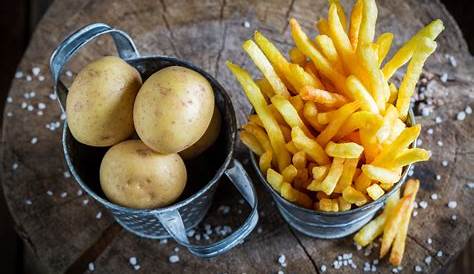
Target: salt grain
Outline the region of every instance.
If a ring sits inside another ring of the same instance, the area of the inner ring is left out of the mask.
[[[160,242],[160,244],[165,245],[163,244],[167,244],[168,240],[166,239],[161,239]]]
[[[12,170],[16,170],[18,167],[19,166],[18,163],[13,163],[12,166]]]
[[[443,160],[441,164],[443,165],[441,166],[447,167],[448,165],[448,161],[447,160]]]
[[[62,192],[60,195],[61,198],[66,198],[68,194],[67,192]]]
[[[64,170],[63,175],[65,178],[70,178],[71,176],[70,172],[69,171],[65,171]]]
[[[12,117],[13,116],[12,112],[7,112],[7,117]]]
[[[42,116],[44,114],[43,111],[39,110],[38,112],[37,110],[37,115],[40,116]]]
[[[429,238],[427,239],[427,243],[431,245],[432,244],[432,240],[433,239]]]
[[[30,142],[32,144],[36,144],[38,142],[38,138],[37,137],[33,137]]]
[[[243,24],[244,27],[246,28],[250,28],[250,23],[248,21],[244,21]]]
[[[468,188],[470,189],[474,189],[474,182],[468,182],[467,185]]]
[[[68,70],[65,72],[66,76],[71,77],[73,76],[73,73],[69,70]]]
[[[179,256],[175,255],[171,255],[169,258],[169,262],[171,263],[175,263],[179,262],[180,259]]]
[[[25,201],[26,205],[32,205],[32,201],[30,199],[26,199]]]
[[[93,272],[95,269],[95,264],[92,262],[91,261],[88,265],[88,267],[89,271]]]
[[[452,215],[451,218],[454,222],[455,221],[457,220],[457,215]]]
[[[448,59],[450,64],[452,67],[456,67],[457,66],[457,62],[454,56],[450,55],[448,55]]]
[[[27,108],[27,110],[31,112],[32,110],[33,112],[34,108],[32,105],[28,105]]]
[[[36,95],[35,91],[31,91],[29,94],[30,98],[32,98],[36,96]]]
[[[427,131],[428,134],[432,135],[433,133],[433,129],[431,128],[430,127]]]
[[[57,97],[56,93],[51,93],[47,96],[52,100],[56,100],[57,98]]]
[[[432,193],[434,194],[431,194],[431,199],[433,200],[437,200],[438,199],[438,195],[436,193]]]
[[[437,145],[441,147],[444,145],[442,141],[437,141]]]
[[[29,75],[26,76],[26,81],[30,82],[31,80],[32,82],[32,77]]]
[[[134,265],[133,267],[135,271],[136,269],[136,271],[140,269],[141,267],[141,266],[137,264],[138,265]]]
[[[89,202],[89,200],[88,199],[84,199],[82,202],[82,203],[84,206],[88,204]]]
[[[327,266],[326,265],[322,265],[320,269],[321,269],[321,272],[325,272],[327,270]]]
[[[95,215],[96,219],[101,219],[102,215],[102,212],[99,211],[96,215],[96,217]]]
[[[46,104],[42,103],[38,103],[38,109],[43,110],[46,108]]]
[[[449,201],[448,203],[448,207],[452,209],[456,208],[457,206],[457,202],[455,201]]]
[[[421,146],[422,144],[423,143],[421,139],[418,139],[416,143],[418,145],[416,146]]]
[[[228,214],[230,211],[230,207],[225,205],[221,205],[220,207],[219,205],[218,212],[219,212],[224,215]]]
[[[444,83],[446,83],[448,79],[448,74],[447,73],[443,73],[440,78],[440,80]]]
[[[422,201],[419,203],[420,207],[424,209],[428,207],[428,203],[426,201]]]
[[[435,123],[439,124],[439,123],[443,122],[442,121],[441,117],[437,116],[436,118],[435,116]]]
[[[281,254],[278,259],[278,263],[283,267],[286,267],[286,258],[284,254]]]
[[[421,266],[417,265],[416,265],[414,269],[416,273],[417,272],[421,272],[422,270]]]
[[[50,190],[49,190],[46,192],[48,196],[52,196],[53,194],[54,193]]]
[[[427,265],[431,264],[432,260],[432,257],[431,256],[427,256],[424,260],[424,261]]]
[[[466,117],[466,113],[463,111],[462,111],[458,113],[456,117],[457,120],[459,121],[463,121]]]
[[[441,250],[437,252],[436,256],[438,257],[442,257],[443,256],[443,252]]]
[[[13,101],[12,97],[10,96],[8,96],[7,99],[7,103],[12,103]]]
[[[32,70],[32,72],[34,76],[38,76],[40,72],[40,68],[38,67],[33,67]]]
[[[77,196],[81,196],[83,193],[83,192],[80,188],[76,193]]]
[[[16,79],[22,78],[24,75],[22,71],[16,71],[15,76]]]
[[[45,78],[43,75],[39,75],[41,76],[38,76],[38,80],[42,82],[43,80],[44,82]]]
[[[179,247],[175,247],[174,250],[174,252],[179,252]]]
[[[439,180],[437,181],[441,180],[441,175],[436,174],[438,175],[436,175],[436,180]]]
[[[466,106],[465,110],[463,111],[467,114],[472,114],[472,108],[470,106]]]
[[[415,217],[419,214],[418,213],[415,209],[413,212],[413,217]]]
[[[133,266],[137,264],[137,258],[135,257],[130,257],[129,259],[129,263]]]

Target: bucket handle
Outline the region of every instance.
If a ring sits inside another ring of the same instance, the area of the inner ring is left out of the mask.
[[[186,231],[180,214],[177,209],[161,213],[155,215],[169,234],[180,244],[187,247],[190,252],[195,255],[201,257],[213,257],[221,254],[231,249],[243,241],[251,232],[255,227],[258,221],[257,199],[255,189],[247,173],[240,163],[234,159],[232,168],[226,170],[225,173],[233,184],[238,190],[246,201],[251,207],[251,211],[244,224],[225,238],[217,242],[207,245],[195,245],[190,243],[187,237]]]
[[[93,23],[85,26],[68,36],[53,52],[50,59],[50,69],[53,83],[54,91],[56,94],[63,112],[65,111],[65,106],[67,93],[67,89],[63,83],[59,79],[62,70],[64,66],[77,51],[85,45],[99,36],[108,33],[112,35],[118,54],[124,60],[139,57],[139,53],[131,37],[123,31],[115,29],[103,23]]]

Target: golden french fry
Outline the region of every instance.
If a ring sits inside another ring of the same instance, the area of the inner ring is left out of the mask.
[[[314,79],[316,86],[316,87],[320,87],[325,88],[325,86],[320,79],[319,74],[317,71],[316,67],[314,65],[311,61],[308,61],[303,67],[306,72]]]
[[[304,106],[304,102],[300,95],[295,95],[297,96],[292,96],[288,98],[289,102],[291,103],[298,113],[303,110]]]
[[[390,91],[390,95],[389,99],[387,103],[392,104],[392,105],[395,104],[395,100],[397,99],[398,95],[398,89],[395,85],[394,83],[390,83],[389,86]]]
[[[294,165],[290,165],[283,169],[283,171],[281,173],[283,177],[285,182],[292,183],[294,179],[297,175],[298,170],[297,169]]]
[[[393,33],[387,32],[382,34],[377,38],[377,39],[375,43],[378,45],[378,66],[380,67],[382,63],[389,51],[394,37]]]
[[[316,27],[321,35],[329,35],[330,31],[329,30],[329,26],[327,20],[323,18],[322,18],[316,23]]]
[[[337,199],[332,199],[324,198],[319,201],[319,210],[327,212],[338,212],[339,210],[339,204]]]
[[[346,211],[351,209],[351,203],[349,203],[345,200],[343,200],[345,199],[341,196],[337,198],[339,209],[339,211]]]
[[[380,252],[380,258],[383,258],[388,252],[395,238],[401,224],[402,218],[405,213],[409,209],[411,200],[411,195],[403,197],[398,203],[397,205],[389,215],[384,226],[384,230],[383,234],[381,247]]]
[[[294,47],[290,49],[289,54],[290,60],[291,62],[299,65],[302,66],[306,63],[307,59],[305,55],[295,47]]]
[[[373,128],[368,127],[364,128],[360,128],[359,132],[361,143],[364,148],[364,154],[366,162],[369,163],[373,161],[377,156],[382,148],[381,144],[377,142],[376,134],[377,128]]]
[[[357,48],[359,32],[362,19],[363,5],[363,0],[357,0],[352,9],[350,20],[349,33],[349,38],[351,42],[352,48],[355,49]]]
[[[302,99],[309,101],[311,101],[325,105],[329,107],[340,107],[348,102],[347,98],[339,94],[330,92],[312,87],[313,86],[306,86],[301,89],[300,94]]]
[[[356,143],[351,142],[345,143],[335,143],[331,141],[327,144],[325,150],[328,156],[349,159],[358,159],[362,153],[364,149],[363,147]]]
[[[384,184],[393,184],[399,181],[400,180],[400,176],[398,172],[388,169],[368,164],[366,164],[361,167],[363,173],[368,177],[373,180],[379,181]]]
[[[410,99],[414,93],[416,84],[422,72],[423,65],[429,56],[435,51],[437,43],[425,37],[420,39],[417,48],[413,54],[412,58],[408,65],[407,69],[399,88],[398,95],[396,103],[397,108],[400,114],[400,118],[403,120],[406,120],[410,103]]]
[[[272,154],[273,154],[271,150],[268,150],[260,156],[259,161],[259,167],[262,173],[265,174],[270,167],[271,169],[271,164],[273,156]]]
[[[422,127],[418,124],[411,127],[405,128],[394,141],[390,144],[384,147],[371,163],[371,164],[376,165],[381,167],[385,167],[393,158],[397,157],[400,151],[401,151],[414,141],[418,136]]]
[[[377,114],[379,113],[379,109],[377,104],[372,96],[362,83],[356,76],[352,75],[350,75],[346,80],[346,84],[348,88],[352,93],[355,100],[359,101],[361,105],[361,109],[367,111]]]
[[[329,164],[329,159],[324,150],[316,141],[308,137],[304,134],[303,130],[298,127],[292,127],[292,139],[297,149],[305,151],[309,158],[313,161],[321,165]]]
[[[354,184],[355,189],[361,192],[362,193],[366,193],[366,189],[372,184],[372,180],[362,172],[356,177],[356,181],[355,179]]]
[[[240,138],[241,140],[251,151],[259,156],[260,156],[265,152],[261,145],[257,139],[254,135],[244,130],[240,132]]]
[[[385,141],[384,144],[385,145],[391,144],[400,134],[406,127],[406,124],[402,121],[400,119],[396,119],[391,130],[390,135]]]
[[[317,189],[322,191],[328,195],[332,194],[341,176],[343,171],[343,167],[344,159],[342,158],[334,158],[327,175],[321,183],[320,189]]]
[[[317,115],[317,119],[318,123],[323,124],[321,125],[326,125],[332,120],[336,117],[336,113],[333,111],[329,111],[331,112],[326,112],[318,113]]]
[[[414,149],[409,149],[399,154],[396,158],[391,161],[388,165],[391,168],[398,168],[418,162],[423,161],[428,161],[431,155],[430,151],[418,148],[412,148]]]
[[[341,23],[342,26],[345,31],[347,28],[347,20],[345,14],[345,12],[342,6],[339,1],[340,0],[329,0],[329,4],[331,5],[335,5],[337,9],[337,14]]]
[[[383,143],[389,138],[395,123],[399,115],[398,111],[397,110],[394,106],[390,104],[387,109],[381,126],[376,133],[376,136],[379,143]]]
[[[263,78],[264,79],[259,79],[255,80],[255,82],[258,86],[263,94],[268,98],[271,98],[274,94],[275,96],[275,90],[274,92],[273,88],[267,79]]]
[[[364,226],[361,230],[358,231],[354,237],[354,241],[359,245],[363,247],[367,246],[370,243],[374,241],[377,237],[383,233],[385,223],[388,215],[393,209],[399,201],[400,192],[398,191],[387,198],[387,202],[383,213]]]
[[[342,193],[345,188],[351,185],[355,174],[359,159],[355,158],[356,159],[345,159],[343,166],[343,171],[341,176],[334,190],[334,193]]]
[[[386,81],[388,81],[398,69],[408,62],[412,56],[419,42],[420,38],[426,37],[433,40],[444,30],[444,26],[442,20],[436,19],[426,26],[419,31],[398,50],[395,54],[384,66],[382,70]]]
[[[272,147],[269,140],[267,135],[265,131],[261,128],[255,125],[249,124],[247,124],[243,126],[243,129],[255,136],[259,142],[264,151],[272,150]]]
[[[296,153],[295,153],[292,158],[293,165],[298,169],[302,169],[306,167],[307,162],[306,158],[306,154],[304,151],[300,151]]]
[[[272,87],[275,93],[284,96],[288,96],[290,95],[285,85],[275,71],[273,67],[267,58],[254,41],[250,40],[246,40],[242,46],[252,60],[268,81]]]
[[[250,122],[258,126],[263,127],[263,124],[258,116],[259,115],[253,114],[251,116],[250,114],[248,118],[249,122]]]
[[[291,126],[292,128],[297,127],[301,128],[306,135],[310,138],[315,138],[312,134],[301,119],[297,111],[291,103],[285,97],[278,95],[274,95],[271,99],[273,105],[279,112],[283,117],[287,124]]]
[[[399,229],[397,233],[396,237],[394,241],[389,259],[390,263],[395,266],[400,265],[402,260],[405,248],[406,237],[407,237],[408,228],[412,213],[414,205],[414,203],[420,184],[418,180],[409,180],[406,185],[404,192],[404,196],[410,196],[409,208],[403,214]]]
[[[289,141],[289,142],[285,144],[285,146],[287,150],[288,151],[292,154],[294,154],[298,152],[299,151],[296,147],[293,141]]]
[[[313,167],[312,172],[312,173],[314,180],[319,181],[321,181],[326,177],[330,167],[329,163],[328,165],[325,165]]]
[[[349,38],[346,33],[338,15],[337,8],[336,4],[331,4],[329,10],[328,15],[329,35],[334,43],[338,53],[342,56],[343,62],[353,53],[353,49]]]
[[[336,69],[337,71],[341,73],[345,73],[344,68],[342,61],[342,60],[339,56],[334,44],[332,40],[329,36],[325,35],[317,35],[315,38],[315,44],[318,50],[322,52],[323,54],[328,60]]]
[[[301,190],[306,189],[307,185],[311,184],[310,183],[309,179],[309,173],[307,168],[300,168],[302,169],[297,169],[297,176],[294,178],[293,185],[296,189]]]
[[[290,157],[288,152],[285,147],[285,143],[283,135],[275,119],[272,115],[259,88],[252,79],[248,72],[236,65],[235,65],[228,61],[226,64],[241,84],[248,98],[262,122],[267,133],[268,133],[270,141],[278,163],[278,169],[283,170],[290,162]]]
[[[377,15],[378,12],[375,0],[363,0],[362,9],[362,15],[358,39],[358,49],[362,45],[368,44],[372,42],[374,38]]]
[[[279,112],[274,105],[268,105],[268,110],[269,110],[271,114],[279,125],[287,125],[283,117]]]
[[[351,114],[359,109],[361,103],[354,101],[343,106],[336,111],[337,115],[326,127],[317,137],[316,140],[321,146],[326,146],[327,143],[336,135],[338,131]]]
[[[381,126],[383,119],[381,115],[376,114],[366,111],[357,111],[352,114],[348,119],[341,127],[338,132],[333,139],[338,140],[345,136],[346,136],[350,133],[362,128],[367,128],[369,127],[374,128],[378,128]]]
[[[323,88],[322,84],[318,78],[314,77],[310,74],[304,70],[304,68],[297,64],[289,64],[288,67],[289,67],[289,71],[287,75],[288,80],[294,87],[299,94],[302,87],[309,85],[318,88]]]
[[[283,177],[281,174],[270,168],[267,171],[267,176],[266,178],[268,183],[278,192],[280,192],[281,185],[283,182]]]
[[[306,120],[311,126],[312,127],[319,132],[323,130],[324,126],[318,122],[317,117],[318,112],[315,103],[310,101],[306,101],[304,106],[303,113],[304,117]]]
[[[304,207],[309,208],[311,207],[312,203],[312,201],[310,197],[304,193],[301,192],[293,188],[289,183],[285,182],[283,182],[281,186],[281,196],[291,202],[294,202]]]
[[[297,21],[293,17],[290,22],[291,33],[296,45],[301,52],[310,58],[320,73],[330,79],[332,83],[336,86],[337,90],[349,98],[351,98],[349,93],[345,85],[345,77],[334,69],[329,62],[313,45],[311,41],[303,31]]]
[[[279,126],[281,130],[285,140],[287,142],[291,141],[291,129],[288,127],[281,124],[279,124]]]
[[[350,186],[349,186],[345,188],[342,193],[342,197],[348,202],[352,204],[362,203],[366,203],[367,201],[367,199],[365,195],[361,192]]]
[[[368,196],[372,198],[374,201],[378,199],[379,198],[384,195],[385,191],[377,184],[373,184],[366,189],[367,191]]]

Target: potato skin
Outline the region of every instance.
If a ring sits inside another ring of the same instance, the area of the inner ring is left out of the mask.
[[[189,147],[200,139],[210,124],[214,108],[214,94],[211,86],[207,80],[200,74],[190,69],[177,66],[172,66],[163,69],[150,76],[141,87],[135,100],[133,117],[136,131],[140,138],[149,147],[158,152],[166,154],[179,152]]]
[[[69,90],[66,103],[67,122],[72,134],[76,140],[86,145],[102,147],[113,145],[128,138],[133,132],[133,106],[136,95],[142,83],[139,72],[120,58],[113,56],[108,56],[99,59],[89,64],[82,69],[74,80]]]
[[[222,119],[219,109],[215,106],[211,121],[207,129],[202,137],[195,143],[193,145],[182,151],[178,154],[185,160],[192,159],[198,156],[211,146],[215,142],[218,137],[220,132]]]
[[[178,154],[160,154],[154,151],[149,148],[139,140],[127,140],[114,146],[109,149],[102,160],[100,168],[100,184],[107,198],[114,203],[130,208],[145,209],[157,208],[166,206],[176,201],[184,190],[187,178],[186,168],[182,159]]]

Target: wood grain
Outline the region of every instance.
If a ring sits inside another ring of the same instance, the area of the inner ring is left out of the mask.
[[[261,218],[258,228],[243,244],[221,257],[205,260],[194,257],[182,248],[174,252],[176,245],[172,240],[166,244],[138,238],[118,227],[108,213],[91,200],[84,206],[85,195],[77,195],[78,188],[71,178],[66,178],[60,143],[60,128],[52,132],[44,127],[48,122],[59,121],[60,112],[56,102],[47,98],[51,91],[48,63],[50,53],[68,33],[90,22],[104,22],[127,32],[132,36],[143,55],[166,54],[188,60],[215,75],[231,96],[239,122],[243,123],[250,107],[240,88],[223,64],[228,58],[256,73],[255,69],[240,47],[242,41],[249,38],[255,29],[259,29],[285,51],[292,46],[287,23],[289,17],[296,17],[313,36],[312,22],[327,13],[326,1],[249,1],[131,1],[80,1],[64,0],[54,2],[40,23],[18,69],[31,74],[32,67],[39,67],[46,81],[15,79],[9,92],[13,102],[6,105],[5,113],[11,112],[12,116],[4,115],[2,143],[2,180],[4,192],[18,232],[48,273],[80,273],[85,271],[89,262],[94,261],[98,273],[135,272],[128,262],[129,256],[137,256],[142,271],[166,273],[255,273],[283,271],[293,273],[319,273],[323,264],[335,273],[330,264],[342,253],[352,253],[357,267],[356,272],[362,272],[363,263],[376,258],[376,251],[368,256],[356,250],[350,238],[330,241],[312,239],[291,230],[281,218],[268,193],[258,186]],[[440,37],[438,50],[428,61],[425,70],[435,75],[436,96],[445,102],[429,117],[418,117],[424,128],[422,135],[423,146],[433,150],[432,161],[416,167],[414,176],[422,178],[422,187],[418,201],[426,200],[429,205],[426,209],[419,209],[411,224],[408,243],[408,253],[403,263],[407,272],[413,271],[415,265],[420,265],[428,273],[441,272],[466,244],[473,230],[473,211],[474,191],[466,188],[466,183],[473,180],[474,140],[472,115],[464,121],[456,121],[455,115],[469,104],[473,106],[474,69],[473,61],[457,25],[439,1],[419,0],[380,1],[377,33],[388,31],[395,32],[395,45],[399,45],[419,28],[435,18],[441,18],[447,28]],[[235,228],[242,222],[247,209],[239,203],[238,194],[223,181],[213,207],[203,223],[215,226],[228,224]],[[86,48],[72,60],[69,69],[76,72],[85,64],[96,57],[113,53],[113,46],[109,38],[104,37]],[[236,156],[248,165],[245,148],[239,143]],[[456,56],[458,67],[451,67],[445,57],[446,53]],[[377,268],[382,273],[391,273],[391,267],[384,260]],[[23,101],[35,105],[35,111],[29,112],[19,107]],[[230,214],[224,215],[218,211],[221,204],[232,205]],[[36,114],[38,102],[44,102],[47,106],[42,117]],[[284,269],[276,261],[281,254],[285,254],[288,265]],[[172,254],[179,254],[180,262],[171,265],[167,258]],[[439,82],[439,76],[446,71],[453,81]],[[452,210],[446,206],[449,200],[457,201],[458,207]],[[24,99],[24,93],[34,91],[37,95],[31,99]],[[427,266],[423,261],[429,255],[435,259]],[[431,193],[437,193],[440,199],[430,200]],[[437,124],[433,121],[439,115],[444,122]],[[342,268],[339,272],[352,272],[352,268]],[[441,165],[442,160],[449,160],[447,168]],[[434,135],[427,134],[427,128],[433,128]],[[39,138],[35,145],[30,142],[33,137]],[[443,251],[443,257],[435,257],[439,250]],[[250,22],[250,28],[244,28],[244,21]],[[98,212],[103,212],[101,219],[95,218]],[[440,181],[435,180],[436,173],[442,176]],[[439,140],[443,141],[443,147],[436,145]],[[450,218],[454,213],[457,217],[456,222]],[[47,194],[48,190],[54,192],[53,197]],[[19,168],[11,169],[16,162]]]

